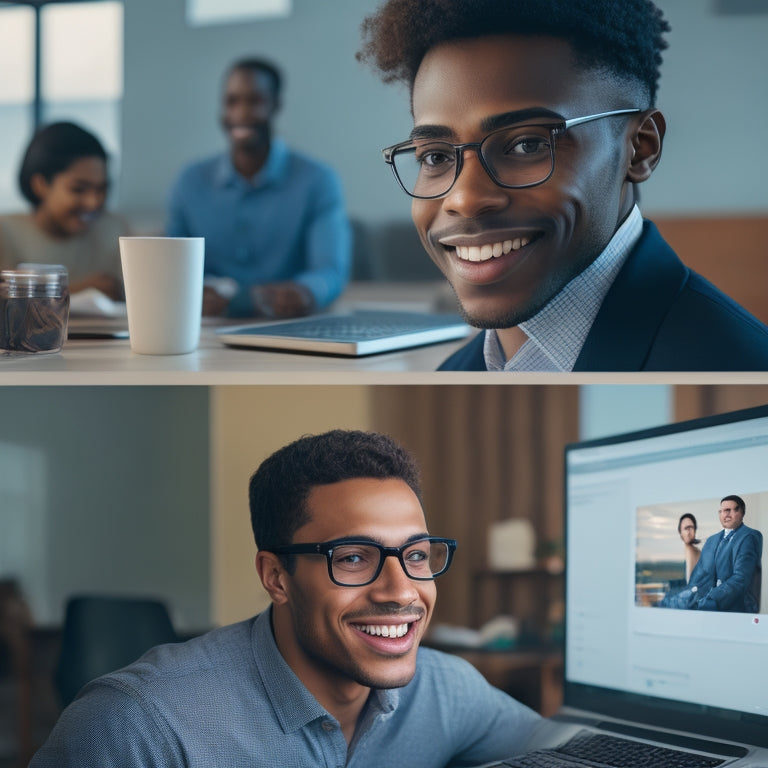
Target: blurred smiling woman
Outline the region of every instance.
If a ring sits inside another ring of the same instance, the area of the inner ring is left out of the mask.
[[[104,210],[109,184],[107,170],[108,158],[103,146],[94,135],[73,123],[58,122],[47,125],[36,132],[24,153],[18,179],[20,191],[33,207],[32,212],[0,215],[0,269],[10,269],[22,262],[62,264],[68,268],[70,292],[74,293],[89,288],[95,288],[115,300],[123,297],[122,277],[117,237],[128,233],[124,220]]]

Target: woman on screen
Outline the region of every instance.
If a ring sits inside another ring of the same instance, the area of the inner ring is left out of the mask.
[[[693,514],[685,513],[680,517],[678,525],[678,532],[684,545],[685,573],[685,580],[686,585],[690,579],[691,573],[698,562],[701,552],[700,548],[696,546],[702,542],[696,538],[697,522]]]

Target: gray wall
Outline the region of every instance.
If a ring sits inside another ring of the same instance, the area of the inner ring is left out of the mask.
[[[285,106],[277,128],[292,144],[334,165],[342,174],[351,215],[370,222],[409,218],[409,203],[396,187],[377,150],[406,136],[411,127],[406,92],[398,86],[386,86],[355,60],[361,20],[378,5],[378,0],[295,0],[291,19],[195,28],[186,27],[183,0],[125,0],[125,95],[123,107],[123,173],[119,189],[120,207],[156,217],[163,209],[166,192],[176,173],[187,162],[224,147],[217,121],[220,76],[229,61],[244,54],[256,53],[272,58],[284,68],[287,78]],[[768,122],[768,90],[765,86],[768,32],[768,15],[722,15],[714,10],[723,0],[659,0],[673,28],[663,70],[659,104],[668,117],[669,128],[663,161],[654,178],[644,186],[644,208],[646,213],[689,214],[768,211],[768,187],[764,182],[766,164],[761,131]]]
[[[1,387],[3,414],[0,432],[0,578],[17,578],[39,624],[59,622],[67,596],[78,591],[161,596],[168,601],[178,628],[201,628],[209,623],[209,531],[208,390],[195,387],[75,387]]]

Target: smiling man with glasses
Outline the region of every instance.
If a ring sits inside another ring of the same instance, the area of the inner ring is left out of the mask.
[[[272,606],[254,618],[214,631],[183,644],[159,646],[128,667],[89,683],[63,714],[48,741],[32,761],[31,768],[180,768],[184,766],[225,766],[229,768],[305,768],[330,767],[389,768],[393,763],[421,768],[479,765],[519,752],[548,722],[488,683],[474,668],[460,658],[421,647],[436,601],[435,578],[448,570],[457,544],[454,540],[429,535],[423,510],[418,468],[410,455],[387,436],[368,432],[336,430],[297,440],[268,457],[251,478],[249,492],[252,525],[257,546],[256,567]]]
[[[649,0],[388,0],[363,23],[364,44],[358,58],[375,66],[387,82],[400,81],[409,86],[414,127],[409,139],[382,150],[398,184],[412,199],[412,216],[426,251],[449,280],[468,323],[484,330],[442,365],[448,370],[623,371],[654,370],[768,370],[768,328],[702,278],[685,267],[638,208],[638,185],[650,178],[660,159],[667,123],[655,104],[667,21]]]

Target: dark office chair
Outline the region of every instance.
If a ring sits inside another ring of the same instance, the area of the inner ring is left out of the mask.
[[[179,641],[165,604],[159,600],[104,596],[76,596],[67,602],[59,659],[55,675],[55,683],[63,706],[69,704],[84,684],[97,677],[120,668],[132,662],[154,645]]]

